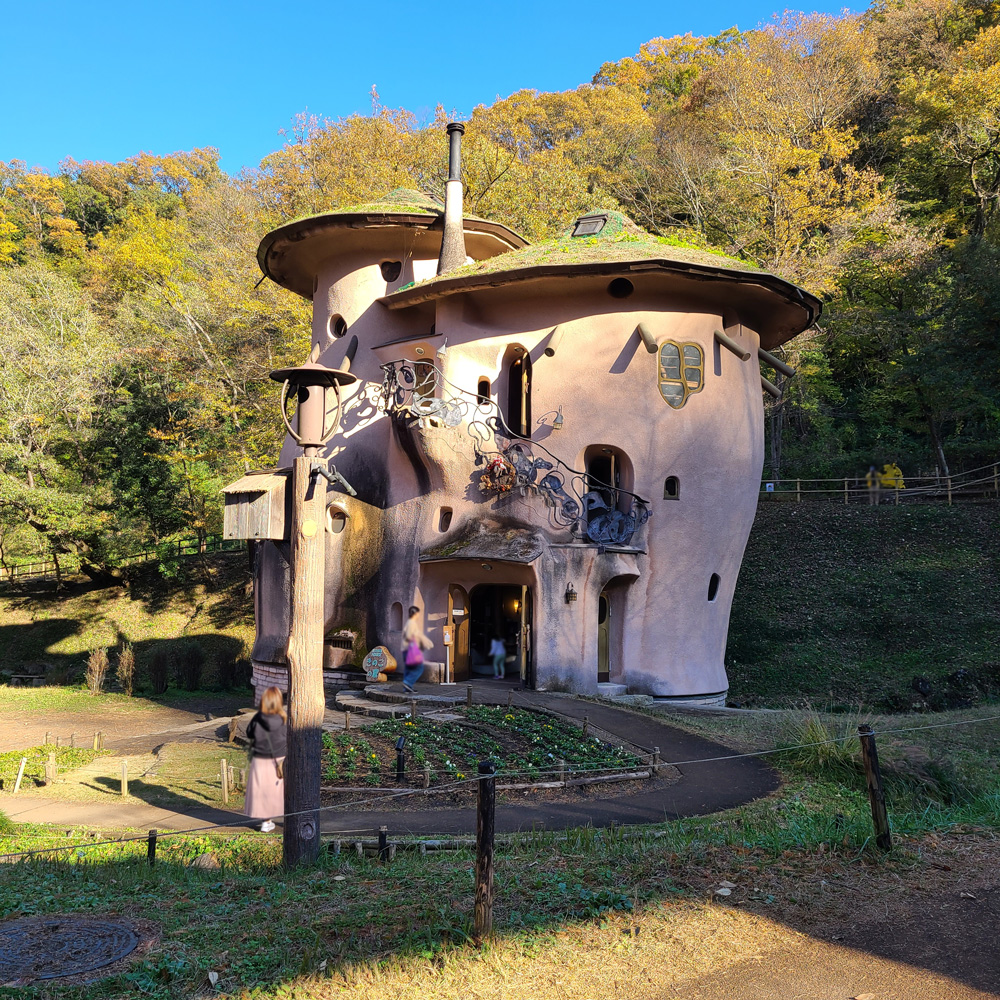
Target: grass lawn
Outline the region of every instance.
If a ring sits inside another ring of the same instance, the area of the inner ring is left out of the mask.
[[[747,706],[800,707],[807,703],[844,710],[862,705],[894,712],[959,708],[1000,695],[1000,564],[1000,504],[994,501],[979,504],[863,507],[821,503],[761,503],[749,541],[735,595],[726,656],[731,701]],[[914,690],[914,678],[924,678],[924,694]]]
[[[145,866],[145,843],[76,850],[7,867],[0,883],[0,913],[113,912],[153,920],[162,927],[162,941],[129,972],[86,987],[44,987],[18,991],[25,998],[201,997],[211,991],[207,974],[216,971],[221,994],[254,998],[355,996],[380,1000],[421,988],[425,996],[454,997],[642,995],[788,944],[799,934],[856,919],[858,902],[942,886],[964,864],[971,879],[989,871],[1000,857],[1000,782],[993,767],[1000,731],[984,709],[950,715],[891,720],[892,727],[975,720],[970,726],[879,735],[879,749],[891,778],[887,804],[898,847],[884,858],[872,850],[870,813],[853,745],[842,743],[774,755],[786,784],[772,797],[723,814],[638,828],[524,834],[500,844],[497,857],[496,941],[479,949],[470,943],[474,860],[469,852],[399,853],[389,866],[349,854],[325,855],[318,867],[285,873],[281,869],[278,837],[165,837],[154,869]],[[743,746],[769,749],[833,735],[858,720],[798,713],[737,716],[690,717],[684,725],[715,736],[732,733]],[[22,828],[0,836],[0,851],[86,841],[85,833]],[[211,871],[187,867],[195,855],[212,852],[222,867]],[[724,879],[735,885],[728,899],[713,895]]]

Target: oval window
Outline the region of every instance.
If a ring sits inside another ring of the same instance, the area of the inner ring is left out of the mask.
[[[384,261],[380,264],[380,268],[383,279],[387,282],[392,282],[397,280],[400,275],[402,267],[401,261]]]
[[[347,333],[347,324],[341,315],[333,314],[328,321],[328,333],[331,338],[340,339]]]

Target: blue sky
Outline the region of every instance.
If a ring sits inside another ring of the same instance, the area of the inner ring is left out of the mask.
[[[603,62],[633,55],[648,38],[685,33],[712,34],[731,26],[754,27],[782,8],[765,0],[705,0],[695,3],[506,0],[502,3],[422,3],[295,0],[291,3],[174,0],[169,3],[48,0],[7,0],[0,25],[0,59],[6,84],[0,106],[0,160],[18,159],[53,170],[64,157],[118,161],[142,150],[158,154],[202,146],[218,147],[227,172],[254,165],[283,142],[279,133],[301,111],[332,118],[370,110],[369,88],[377,85],[383,105],[404,107],[429,118],[437,102],[464,118],[473,108],[519,89],[566,90],[588,81]],[[843,2],[808,8],[834,13]]]

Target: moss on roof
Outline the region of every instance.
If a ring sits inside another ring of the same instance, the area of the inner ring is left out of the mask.
[[[765,273],[755,265],[714,250],[708,250],[681,239],[634,232],[621,229],[614,234],[577,237],[564,236],[554,240],[544,241],[453,270],[442,276],[422,283],[421,288],[434,280],[495,273],[549,265],[621,263],[660,259],[708,267],[719,267],[723,269]]]

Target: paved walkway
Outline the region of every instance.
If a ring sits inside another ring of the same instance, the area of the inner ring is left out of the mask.
[[[504,833],[536,828],[557,829],[594,825],[657,823],[683,816],[703,815],[735,807],[769,794],[780,785],[776,773],[755,757],[679,764],[680,779],[672,784],[654,783],[637,791],[622,792],[609,783],[606,795],[593,794],[577,801],[529,801],[497,806],[496,831]],[[0,809],[14,821],[123,829],[187,830],[211,824],[227,824],[239,821],[239,814],[194,804],[189,809],[173,810],[144,805],[125,804],[110,798],[108,803],[74,803],[32,796],[18,797],[0,794]],[[610,705],[581,701],[569,696],[517,690],[513,704],[543,708],[580,721],[586,714],[592,726],[639,746],[659,748],[663,762],[690,761],[730,756],[733,750],[686,733],[660,719]],[[381,811],[346,807],[325,810],[320,821],[323,834],[354,832],[388,826],[392,835],[467,835],[475,832],[475,807],[435,806],[433,796],[414,795],[411,808]],[[171,731],[174,739],[206,738],[215,729],[225,735],[225,725],[216,720]],[[508,686],[479,684],[474,687],[474,701],[486,704],[506,704]],[[138,752],[164,742],[165,732],[123,740],[118,752]],[[357,799],[364,799],[370,797],[360,788]]]

